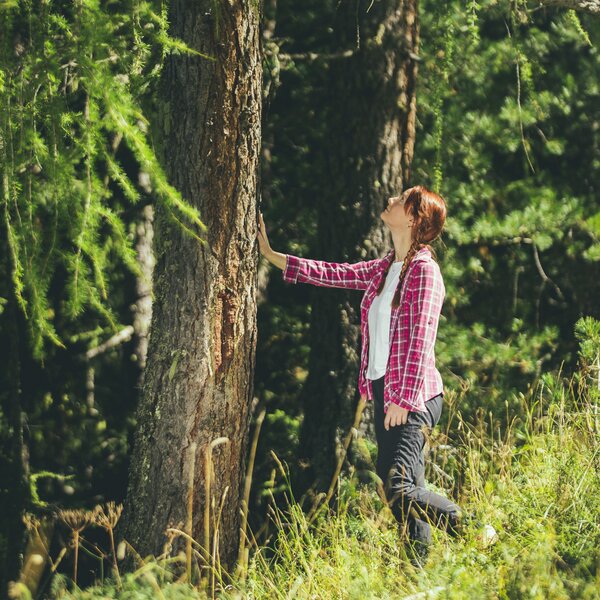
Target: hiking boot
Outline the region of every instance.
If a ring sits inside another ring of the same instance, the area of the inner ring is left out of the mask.
[[[498,536],[496,531],[494,527],[490,524],[486,524],[479,528],[475,539],[482,547],[486,548],[494,544],[498,541]]]
[[[461,516],[459,528],[463,534],[466,528],[473,529],[477,532],[474,539],[483,547],[488,547],[494,544],[498,541],[498,536],[495,528],[491,525],[482,521],[473,513],[468,513]]]

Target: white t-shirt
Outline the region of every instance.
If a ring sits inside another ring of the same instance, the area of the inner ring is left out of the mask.
[[[403,261],[391,263],[381,294],[375,297],[370,307],[368,315],[369,337],[369,353],[366,377],[372,380],[381,378],[386,372],[389,350],[389,332],[391,316],[391,305],[398,283]]]

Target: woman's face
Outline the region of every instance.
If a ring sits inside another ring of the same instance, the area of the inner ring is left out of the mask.
[[[406,191],[400,196],[394,196],[389,198],[387,208],[380,214],[381,218],[389,228],[398,229],[406,229],[412,226],[413,218],[408,216],[405,211],[404,203],[408,195]]]

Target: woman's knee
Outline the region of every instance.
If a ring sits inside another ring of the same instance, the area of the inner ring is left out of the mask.
[[[397,468],[391,475],[390,486],[390,491],[394,496],[403,498],[407,501],[411,500],[414,495],[417,488],[415,481],[411,478],[407,477],[404,473],[400,473]]]

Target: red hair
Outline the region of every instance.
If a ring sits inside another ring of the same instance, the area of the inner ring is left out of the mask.
[[[438,194],[421,185],[417,185],[406,190],[407,196],[403,207],[406,214],[412,215],[414,220],[411,230],[412,243],[404,259],[397,288],[392,301],[392,307],[399,307],[400,294],[407,269],[412,259],[418,250],[424,247],[429,248],[435,259],[435,250],[428,244],[435,240],[442,232],[445,222],[447,213],[445,200]],[[388,271],[392,263],[391,260],[377,289],[377,296],[382,292]]]

